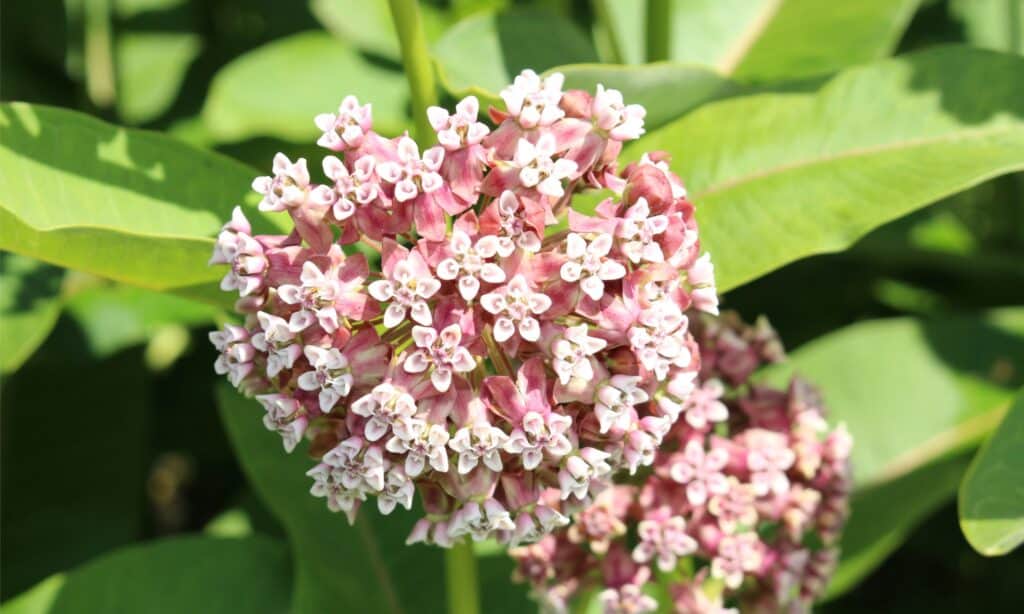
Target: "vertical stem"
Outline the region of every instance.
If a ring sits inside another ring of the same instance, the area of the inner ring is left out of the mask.
[[[595,16],[598,22],[599,27],[603,30],[604,36],[607,41],[609,57],[612,63],[619,64],[624,64],[625,62],[621,43],[616,26],[610,13],[608,3],[612,0],[593,0],[592,3]]]
[[[448,605],[448,614],[479,614],[479,601],[477,571],[477,565],[471,542],[465,539],[445,551],[445,564]]]
[[[669,59],[672,10],[672,0],[648,0],[646,16],[646,48],[647,62],[663,61]]]
[[[437,104],[438,100],[432,63],[424,29],[421,20],[418,0],[388,0],[394,25],[399,39],[403,66],[409,82],[415,127],[414,135],[422,148],[434,144],[435,136],[427,118],[426,108]]]
[[[91,0],[84,3],[84,59],[87,94],[92,103],[100,108],[108,108],[114,104],[116,97],[116,80],[113,53],[113,44],[111,28],[111,8],[109,0]]]

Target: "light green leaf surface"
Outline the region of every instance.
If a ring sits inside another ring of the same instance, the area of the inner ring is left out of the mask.
[[[802,257],[844,249],[872,229],[932,202],[996,176],[1024,168],[1024,101],[1018,86],[1024,79],[1024,58],[952,45],[848,70],[826,81],[817,92],[752,95],[708,104],[627,147],[626,158],[635,159],[646,150],[666,150],[673,154],[673,169],[683,178],[697,207],[704,247],[713,254],[720,290],[728,290]]]
[[[284,453],[279,436],[263,428],[261,417],[262,409],[255,401],[245,399],[225,385],[218,392],[221,416],[250,484],[284,526],[291,542],[295,573],[292,613],[336,611],[397,612],[443,611],[442,550],[421,545],[405,546],[404,541],[417,515],[400,509],[387,516],[380,516],[372,499],[365,504],[355,525],[351,528],[343,515],[329,512],[324,501],[309,494],[310,480],[304,473],[316,463],[305,455],[305,443],[291,455]]]
[[[1024,542],[1024,394],[1018,394],[1011,408],[996,431],[975,458],[959,491],[960,524],[969,543],[980,553],[987,556],[1000,556],[1008,553]]]
[[[66,267],[155,290],[172,291],[227,305],[233,299],[215,287],[224,269],[207,266],[215,236],[235,205],[256,200],[249,184],[257,172],[224,156],[196,148],[152,132],[120,128],[76,112],[37,105],[16,103],[0,105],[0,248]],[[256,232],[278,232],[271,219],[250,206],[245,210]]]
[[[963,22],[967,40],[973,44],[987,48],[1020,54],[1024,54],[1024,0],[952,0],[950,4],[951,14]]]
[[[387,0],[310,0],[309,4],[311,12],[327,30],[342,40],[368,53],[380,56],[394,62],[401,62],[399,44],[392,20]],[[448,13],[429,3],[420,3],[420,15],[428,41],[433,41],[439,38],[449,24],[451,18]]]
[[[344,96],[355,95],[363,102],[372,104],[375,131],[389,135],[398,134],[408,127],[408,88],[402,72],[368,60],[348,44],[321,30],[292,35],[257,48],[236,59],[220,70],[214,79],[202,111],[202,119],[213,138],[223,142],[233,142],[257,136],[268,136],[294,141],[315,141],[320,134],[313,122],[315,115],[336,111]]]
[[[0,373],[9,373],[18,369],[44,341],[56,322],[60,312],[60,287],[64,271],[31,259],[8,253],[0,253]]]
[[[674,0],[672,11],[670,60],[699,63],[742,78],[754,80],[784,79],[825,73],[886,56],[894,49],[918,5],[918,0],[859,0],[855,2],[822,2],[818,0]],[[619,32],[625,62],[642,63],[644,50],[644,2],[607,2]]]
[[[594,62],[597,58],[596,52],[586,35],[573,23],[559,15],[537,9],[516,9],[504,12],[480,14],[464,19],[451,28],[433,46],[434,57],[438,65],[443,85],[456,96],[475,94],[487,101],[493,101],[499,91],[524,69],[529,68],[539,72],[564,64]]]
[[[117,103],[118,114],[128,124],[139,124],[157,118],[172,105],[185,78],[188,68],[199,54],[201,47],[201,40],[197,34],[186,32],[142,32],[127,32],[117,37],[114,52],[118,86]]]
[[[290,568],[286,546],[265,537],[222,539],[210,537],[179,537],[127,547],[96,559],[71,571],[51,577],[4,605],[2,614],[136,614],[143,612],[150,614],[198,612],[211,614],[244,612],[248,614],[279,614],[286,610],[290,589]]]
[[[784,383],[795,372],[821,389],[831,423],[845,423],[854,437],[853,463],[855,494],[849,527],[843,538],[843,559],[832,595],[849,588],[881,562],[904,538],[914,525],[954,493],[965,463],[949,460],[980,442],[997,424],[1015,390],[1024,380],[1024,308],[998,310],[983,318],[949,317],[919,320],[904,318],[863,322],[838,331],[797,349],[787,363],[770,368],[764,376],[776,383]],[[900,489],[920,494],[894,498]],[[876,509],[887,505],[896,508],[880,515]]]

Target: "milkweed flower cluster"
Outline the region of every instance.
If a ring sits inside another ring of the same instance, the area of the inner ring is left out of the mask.
[[[750,382],[749,376],[761,364],[782,359],[782,347],[765,320],[752,327],[743,326],[733,314],[718,319],[706,318],[692,324],[704,360],[695,390],[680,406],[681,417],[666,435],[651,469],[644,477],[603,490],[588,504],[560,508],[560,512],[573,517],[572,526],[510,551],[517,562],[516,579],[531,583],[535,595],[551,610],[563,612],[576,594],[596,594],[605,613],[638,613],[671,610],[692,613],[751,612],[806,612],[824,589],[836,561],[838,537],[847,516],[851,438],[843,426],[828,430],[819,396],[805,382],[794,378],[785,391]],[[671,603],[658,604],[656,593]]]
[[[307,438],[317,463],[309,471],[313,494],[352,520],[363,503],[374,498],[380,513],[411,507],[418,492],[426,514],[408,540],[449,546],[456,540],[494,538],[515,544],[532,542],[569,521],[560,508],[592,502],[621,470],[633,474],[654,462],[656,450],[690,401],[701,362],[687,314],[718,311],[711,259],[701,253],[693,207],[663,154],[650,154],[621,169],[616,162],[623,142],[641,136],[645,111],[609,89],[563,91],[561,74],[542,77],[527,69],[501,95],[506,108],[489,110],[490,125],[481,119],[476,98],[459,101],[454,113],[435,107],[427,112],[439,144],[425,149],[406,135],[390,139],[373,132],[371,107],[346,97],[337,112],[316,117],[320,145],[333,152],[322,160],[325,183],[314,183],[306,160],[275,156],[272,175],[254,180],[262,211],[287,212],[295,226],[289,235],[256,235],[239,207],[219,235],[211,263],[230,265],[221,288],[240,294],[236,306],[246,320],[210,335],[220,355],[214,368],[264,405],[266,428],[279,432],[288,451]],[[575,193],[602,189],[609,195],[589,216],[572,208]]]

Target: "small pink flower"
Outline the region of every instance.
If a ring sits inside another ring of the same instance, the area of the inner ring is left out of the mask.
[[[510,541],[510,547],[516,547],[524,543],[534,543],[556,530],[569,524],[571,520],[553,508],[543,505],[538,505],[532,512],[524,511],[517,516],[515,533]]]
[[[625,141],[639,138],[645,132],[643,127],[646,111],[643,106],[635,104],[625,105],[620,91],[613,89],[605,89],[603,85],[598,83],[596,93],[592,100],[591,110],[595,125],[601,130],[607,132],[610,138],[619,141]]]
[[[526,222],[527,217],[525,209],[519,198],[511,191],[507,190],[502,192],[497,201],[498,222],[501,230],[499,241],[498,253],[504,257],[511,255],[517,247],[531,253],[537,253],[542,247],[541,237]]]
[[[499,253],[499,238],[492,235],[481,236],[474,244],[466,233],[457,229],[453,231],[449,246],[452,256],[441,261],[437,267],[437,277],[444,280],[458,280],[459,294],[467,301],[474,299],[479,291],[481,281],[493,284],[503,283],[506,279],[505,272],[496,264],[490,261]]]
[[[500,92],[509,114],[516,119],[521,126],[528,129],[540,126],[549,126],[564,116],[564,112],[559,106],[562,96],[564,77],[561,73],[554,73],[543,79],[533,71],[528,69],[523,71],[514,79],[513,83]]]
[[[214,364],[214,369],[217,374],[223,375],[227,374],[232,385],[238,387],[242,382],[253,370],[253,359],[256,355],[256,351],[250,341],[249,331],[243,327],[226,324],[223,330],[209,333],[209,339],[219,353],[219,355]]]
[[[516,527],[508,512],[501,503],[493,499],[488,499],[482,503],[469,502],[453,515],[449,530],[449,536],[454,539],[469,534],[475,542],[486,539],[498,531],[514,531]]]
[[[746,462],[751,474],[751,482],[757,496],[765,496],[771,493],[778,495],[784,494],[789,488],[790,483],[786,473],[796,460],[795,452],[789,447],[785,436],[779,433],[762,429],[750,429],[743,434],[743,444],[747,447]]]
[[[552,303],[551,298],[544,294],[532,291],[524,275],[515,276],[509,283],[481,297],[481,306],[489,313],[495,316],[494,327],[494,339],[499,342],[508,341],[516,332],[526,341],[536,342],[540,337],[540,326],[536,317],[549,309]]]
[[[513,161],[516,167],[520,169],[518,175],[519,181],[524,187],[536,189],[539,193],[552,198],[561,198],[564,194],[563,180],[570,178],[577,170],[577,163],[564,158],[553,159],[556,153],[556,145],[554,137],[549,133],[544,133],[535,144],[523,138],[518,141]]]
[[[301,206],[308,200],[314,204],[322,206],[330,205],[333,199],[330,189],[323,186],[311,186],[306,160],[302,158],[293,163],[282,152],[274,156],[273,167],[274,177],[266,176],[256,178],[252,184],[252,189],[264,196],[259,205],[260,211],[280,211]]]
[[[378,508],[381,514],[389,515],[398,504],[407,510],[411,509],[413,497],[415,493],[415,487],[413,482],[400,466],[394,466],[386,473],[384,487],[377,497]]]
[[[300,389],[308,391],[317,391],[319,406],[324,413],[328,413],[342,398],[347,396],[352,389],[353,379],[351,367],[346,357],[336,348],[324,348],[312,345],[306,345],[303,351],[313,370],[306,372],[299,376],[297,383]]]
[[[581,290],[593,300],[598,300],[605,294],[605,282],[622,279],[627,271],[623,265],[609,256],[613,243],[612,235],[601,233],[589,243],[578,233],[568,233],[565,244],[567,261],[560,268],[560,278],[569,283],[579,282]]]
[[[441,282],[433,277],[427,264],[418,251],[409,251],[399,247],[394,251],[394,258],[385,258],[384,272],[387,278],[372,282],[368,287],[369,294],[376,300],[389,303],[384,315],[383,323],[386,328],[393,328],[405,320],[407,313],[411,313],[412,320],[427,327],[433,323],[432,313],[427,302],[441,288]]]
[[[417,409],[415,398],[403,389],[389,383],[382,383],[373,388],[371,392],[361,397],[352,403],[351,408],[353,413],[368,418],[364,434],[368,441],[376,441],[382,438],[390,429],[401,421],[415,416]]]
[[[723,532],[730,534],[735,533],[739,530],[753,529],[759,517],[755,505],[756,495],[752,486],[740,482],[734,476],[730,476],[727,481],[726,492],[713,495],[708,503],[708,511],[718,519],[718,523]]]
[[[634,353],[643,367],[654,374],[659,381],[665,380],[672,367],[684,368],[690,364],[692,356],[687,347],[688,319],[679,310],[677,306],[660,303],[640,314],[639,326],[635,326],[629,330],[629,339]]]
[[[715,315],[719,314],[717,290],[715,285],[714,270],[709,254],[705,253],[687,270],[687,281],[692,286],[691,297],[694,307],[702,311]]]
[[[289,326],[294,332],[301,332],[316,323],[328,333],[334,333],[340,326],[340,316],[362,317],[366,302],[366,298],[362,291],[367,272],[366,260],[361,256],[354,256],[346,259],[341,253],[340,247],[334,246],[331,257],[335,264],[323,271],[312,261],[304,262],[300,278],[301,285],[285,284],[278,287],[278,297],[288,305],[297,305],[301,308],[290,317]]]
[[[450,467],[446,447],[449,440],[449,434],[441,425],[428,423],[420,418],[398,419],[393,426],[394,435],[388,440],[385,447],[389,452],[405,456],[405,473],[414,479],[422,473],[427,465],[437,471],[445,474]]]
[[[724,494],[728,489],[728,483],[723,471],[729,460],[728,452],[722,448],[714,448],[706,452],[702,443],[696,440],[691,440],[686,445],[681,454],[673,455],[669,469],[669,474],[672,480],[686,486],[687,499],[694,506],[704,505],[710,495]]]
[[[646,563],[655,559],[658,567],[662,572],[670,572],[676,567],[678,558],[692,554],[697,550],[697,542],[686,531],[686,521],[680,516],[672,516],[663,520],[642,520],[638,526],[638,536],[641,542],[633,549],[632,558],[638,563]]]
[[[412,337],[418,349],[407,356],[403,364],[406,371],[410,373],[421,373],[430,369],[431,382],[439,392],[446,392],[451,385],[453,373],[467,373],[475,369],[477,364],[468,350],[462,346],[462,328],[457,324],[451,324],[439,332],[433,328],[422,326],[413,326]]]
[[[229,264],[230,268],[221,281],[220,288],[226,291],[237,289],[242,297],[253,295],[264,288],[264,277],[269,265],[263,245],[257,240],[250,236],[251,228],[240,207],[233,208],[232,221],[224,226],[218,236],[209,264]]]
[[[560,383],[566,386],[574,377],[590,382],[595,376],[592,356],[606,347],[607,343],[604,339],[588,336],[588,324],[581,324],[566,328],[563,335],[553,343],[551,351],[555,358],[552,365]]]
[[[454,151],[466,146],[479,144],[490,131],[486,125],[478,121],[479,103],[476,97],[468,96],[456,105],[456,114],[450,114],[445,108],[433,106],[427,109],[427,115],[431,125],[437,133],[438,142],[448,151]]]
[[[440,189],[443,185],[443,180],[438,173],[444,158],[444,150],[440,146],[426,150],[421,159],[419,149],[413,140],[407,137],[401,137],[397,145],[398,162],[382,162],[377,165],[377,171],[381,178],[395,186],[395,199],[399,202],[411,201],[420,194],[426,194]]]
[[[360,106],[356,96],[346,96],[341,103],[337,114],[321,114],[316,116],[314,123],[323,133],[316,143],[321,146],[334,151],[340,151],[350,148],[358,147],[372,127],[372,113],[370,104]]]
[[[705,382],[691,392],[683,406],[684,415],[686,422],[696,429],[702,430],[712,423],[721,423],[728,419],[729,413],[728,409],[721,400],[724,393],[724,387],[720,380],[712,379]]]
[[[293,368],[295,362],[302,354],[302,347],[295,334],[284,319],[261,311],[256,314],[262,331],[253,335],[251,341],[253,347],[267,355],[267,362],[266,373],[268,377],[275,377],[283,370]]]
[[[553,413],[545,415],[530,411],[523,417],[522,424],[511,433],[503,448],[508,453],[521,456],[524,470],[533,470],[539,465],[545,454],[556,460],[561,458],[572,451],[573,445],[565,435],[572,424],[572,420],[569,416]]]
[[[717,554],[711,561],[711,575],[724,581],[727,587],[735,589],[741,585],[745,574],[756,572],[761,566],[763,558],[763,546],[755,533],[750,532],[737,535],[727,535],[720,540],[717,549]]]
[[[589,496],[592,482],[607,476],[613,471],[608,461],[611,455],[594,448],[587,447],[580,450],[579,454],[568,457],[558,475],[561,499],[566,500],[571,496],[583,501]]]
[[[460,428],[449,441],[448,446],[459,455],[458,466],[458,474],[466,474],[471,471],[481,462],[490,470],[500,472],[503,467],[500,451],[508,439],[507,435],[499,429],[487,423],[478,423]]]
[[[643,153],[637,165],[646,166],[650,166],[655,168],[662,173],[665,178],[670,184],[672,197],[676,199],[681,199],[687,197],[687,192],[685,188],[678,178],[671,171],[667,162],[663,160],[654,161],[648,153]]]
[[[378,492],[384,489],[385,483],[385,464],[381,448],[377,446],[366,446],[362,439],[356,437],[352,437],[341,442],[331,450],[324,454],[322,462],[331,467],[343,486],[348,489],[363,488]]]
[[[603,614],[646,614],[658,611],[658,602],[652,597],[643,592],[641,587],[635,584],[625,584],[617,588],[609,588],[600,592],[599,596]]]
[[[257,395],[256,399],[265,407],[264,424],[268,430],[276,432],[281,435],[283,444],[286,452],[291,453],[302,439],[309,421],[304,414],[301,404],[295,399],[289,396],[281,394],[270,394],[268,395]]]
[[[601,434],[607,433],[613,428],[624,429],[628,427],[636,406],[649,400],[649,394],[639,386],[641,379],[635,376],[617,374],[612,376],[610,380],[598,389],[594,410],[598,419]]]
[[[333,216],[340,222],[353,216],[356,212],[358,207],[367,205],[375,200],[378,195],[378,187],[374,175],[375,159],[371,156],[364,156],[356,160],[352,173],[336,156],[326,156],[323,160],[323,171],[334,183],[334,190],[337,196],[332,208]]]
[[[663,262],[665,258],[661,246],[657,241],[657,236],[665,233],[669,225],[669,218],[664,215],[650,215],[650,210],[646,198],[640,197],[626,212],[620,223],[616,234],[623,240],[620,248],[629,260],[635,264],[642,262]]]
[[[349,524],[354,524],[356,514],[361,504],[366,498],[366,491],[361,488],[346,488],[342,482],[339,473],[326,463],[319,463],[305,474],[315,480],[309,492],[316,498],[326,498],[328,509],[333,512],[345,511]]]

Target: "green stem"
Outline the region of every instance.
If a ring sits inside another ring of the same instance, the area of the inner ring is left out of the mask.
[[[669,60],[672,4],[672,0],[648,0],[646,16],[646,53],[648,62]]]
[[[391,13],[400,44],[403,66],[409,82],[415,128],[414,134],[421,147],[426,147],[435,143],[435,134],[429,123],[426,113],[427,107],[438,104],[438,99],[433,68],[425,33],[421,20],[419,6],[417,0],[389,0]]]
[[[479,600],[477,570],[477,565],[471,541],[466,540],[455,545],[445,551],[445,564],[449,614],[479,614]]]
[[[605,39],[607,40],[609,59],[612,63],[619,64],[625,64],[621,41],[616,26],[610,13],[608,3],[612,0],[592,0],[593,9],[599,26],[603,31]]]

